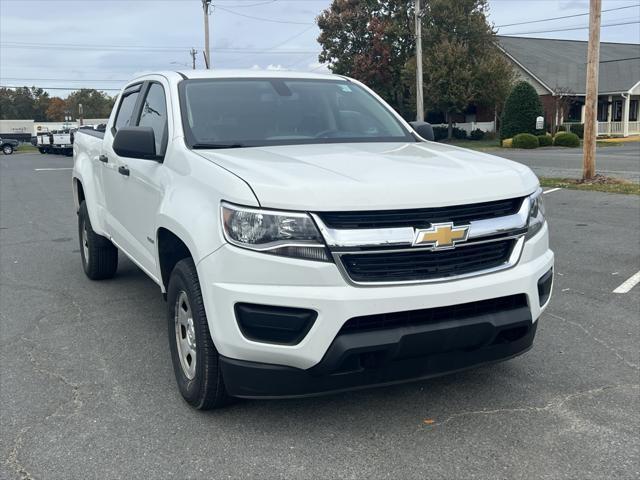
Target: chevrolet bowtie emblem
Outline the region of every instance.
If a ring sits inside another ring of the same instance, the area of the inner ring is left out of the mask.
[[[434,223],[429,229],[417,230],[414,242],[414,246],[433,246],[434,249],[450,249],[455,247],[456,243],[467,241],[469,226],[455,226],[450,222],[447,223]]]

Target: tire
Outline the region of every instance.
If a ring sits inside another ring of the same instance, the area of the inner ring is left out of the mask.
[[[186,402],[197,409],[204,410],[219,408],[229,404],[232,399],[227,394],[219,364],[219,355],[213,343],[208,325],[195,264],[190,257],[177,263],[170,276],[167,294],[168,329],[170,349],[174,371],[179,390]]]
[[[108,239],[94,232],[91,225],[85,201],[83,201],[80,206],[78,217],[78,224],[80,251],[83,269],[88,278],[95,280],[99,280],[111,278],[115,275],[118,263],[118,250]]]
[[[46,152],[46,150],[42,148],[40,148],[38,149],[41,154],[45,154]]]
[[[12,145],[8,145],[8,144],[2,146],[2,150],[5,156],[6,155],[10,155],[13,153],[14,149]]]

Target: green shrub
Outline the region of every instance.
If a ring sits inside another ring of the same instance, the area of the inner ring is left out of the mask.
[[[485,132],[480,129],[476,129],[470,132],[469,138],[472,140],[481,140],[484,138],[485,134]]]
[[[537,136],[540,148],[541,147],[551,146],[553,143],[553,138],[549,135],[543,134],[545,135],[539,135]]]
[[[448,131],[447,127],[435,126],[437,127],[433,127],[434,135],[434,140],[437,141],[447,139],[448,135]]]
[[[455,127],[454,126],[452,133],[453,138],[458,139],[466,139],[467,137],[467,133],[465,130]]]
[[[570,126],[570,132],[575,134],[581,139],[585,138],[584,137],[584,124],[574,124]]]
[[[575,147],[580,147],[580,140],[578,136],[574,133],[562,132],[558,132],[554,138],[553,142],[554,146]]]
[[[526,82],[519,82],[514,87],[506,100],[502,116],[501,129],[500,133],[502,138],[509,138],[520,133],[527,133],[534,134],[536,131],[536,118],[543,115],[543,108],[539,97],[534,88]]]
[[[521,133],[513,137],[513,148],[532,149],[539,147],[539,142],[538,138],[534,135],[527,133]]]

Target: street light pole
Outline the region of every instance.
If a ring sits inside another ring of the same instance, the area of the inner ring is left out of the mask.
[[[424,121],[424,110],[423,87],[423,76],[422,53],[421,15],[422,14],[421,9],[420,0],[415,0],[415,39],[416,61],[416,107],[417,111],[416,118],[417,121]]]
[[[589,35],[587,59],[586,84],[585,113],[583,157],[583,179],[591,179],[595,176],[596,156],[597,120],[598,86],[599,60],[600,38],[601,6],[601,0],[590,0],[589,29]]]

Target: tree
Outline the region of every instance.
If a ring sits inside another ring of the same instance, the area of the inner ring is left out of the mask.
[[[46,111],[46,116],[48,121],[64,121],[66,116],[70,113],[67,107],[67,103],[62,98],[56,97],[52,97],[49,101],[48,107]]]
[[[536,118],[543,115],[543,108],[538,95],[534,88],[527,82],[521,81],[514,86],[505,103],[504,111],[502,117],[501,138],[510,138],[519,133],[536,133]]]
[[[555,135],[569,110],[575,101],[575,94],[569,87],[556,87],[553,91],[554,111],[551,120],[551,133]]]
[[[413,2],[406,0],[335,0],[317,19],[321,32],[318,40],[322,48],[319,60],[328,63],[332,72],[353,77],[369,85],[406,118],[415,116],[415,47],[413,27]],[[489,104],[499,110],[510,88],[513,76],[510,66],[496,48],[493,31],[486,18],[487,0],[429,0],[424,7],[422,18],[423,26],[425,99],[428,107],[446,113],[450,124],[449,133],[451,137],[452,114],[464,111],[470,103]]]
[[[83,105],[83,114],[84,118],[108,118],[114,103],[114,99],[105,93],[94,89],[81,89],[70,94],[66,100],[67,109],[73,117],[77,117],[79,113],[79,104]]]
[[[504,107],[504,103],[512,88],[515,82],[516,75],[514,70],[511,65],[503,55],[494,49],[480,65],[475,80],[477,84],[476,91],[480,92],[477,98],[473,99],[475,103],[480,106],[490,107],[494,109],[494,124],[498,127],[498,120],[502,113]]]
[[[43,89],[35,87],[25,87],[13,89],[4,88],[0,89],[0,116],[4,119],[33,119],[37,121],[41,121],[45,120],[45,112],[48,104],[49,98],[48,94]]]
[[[487,0],[429,0],[424,7],[423,16],[424,20],[423,43],[428,46],[423,61],[425,96],[428,107],[445,113],[448,120],[448,139],[452,138],[452,116],[456,113],[463,113],[470,103],[498,106],[508,93],[513,76],[511,68],[496,47],[494,37],[495,33],[487,20]]]
[[[412,56],[414,47],[411,26],[413,20],[411,3],[404,0],[334,0],[328,9],[322,12],[316,20],[321,31],[318,41],[323,49],[318,60],[329,64],[329,68],[335,73],[352,77],[364,82],[390,103],[401,113],[406,115],[405,98],[408,93],[407,85],[402,81],[402,72],[408,59]]]
[[[2,87],[0,90],[0,119],[15,119],[19,118],[16,112],[15,106],[13,103],[13,90]]]

